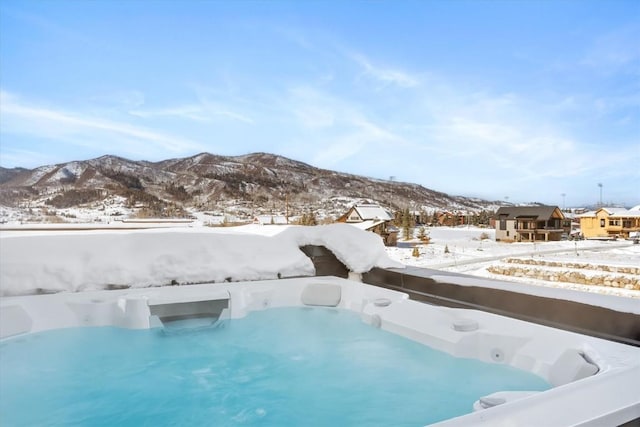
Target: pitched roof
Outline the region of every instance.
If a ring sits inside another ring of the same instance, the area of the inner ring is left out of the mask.
[[[615,211],[617,212],[611,214],[610,217],[615,218],[631,218],[640,217],[640,211],[629,210],[626,210],[622,211]]]
[[[630,209],[622,208],[602,207],[595,211],[590,211],[583,214],[579,216],[581,218],[596,217],[598,212],[603,211],[607,213],[608,217],[617,218],[631,218],[640,217],[640,210],[635,207]]]
[[[506,216],[507,219],[526,218],[550,219],[556,209],[564,216],[557,206],[510,206],[508,207],[500,207],[496,213],[496,217]]]
[[[355,205],[354,208],[363,221],[370,220],[392,220],[393,216],[387,211],[378,205]]]
[[[622,214],[627,212],[627,209],[625,208],[613,207],[602,207],[601,209],[605,211],[610,215],[618,214]]]
[[[365,221],[357,223],[349,223],[349,225],[351,225],[362,230],[368,230],[380,224],[384,223],[384,221],[382,220],[365,220]]]

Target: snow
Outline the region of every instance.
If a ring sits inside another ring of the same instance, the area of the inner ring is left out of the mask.
[[[564,272],[573,271],[569,266],[558,267],[550,262],[585,264],[593,267],[578,270],[585,275],[630,276],[615,272],[614,267],[640,267],[640,246],[630,241],[573,241],[517,243],[494,242],[494,229],[470,227],[434,227],[424,229],[431,240],[426,245],[415,239],[408,242],[399,241],[400,247],[385,247],[378,235],[348,224],[334,224],[314,227],[253,224],[235,227],[207,227],[195,224],[161,224],[169,228],[141,230],[113,229],[72,231],[47,225],[43,230],[30,224],[29,231],[0,231],[0,295],[15,295],[42,292],[77,291],[108,288],[114,285],[140,287],[191,283],[275,279],[279,277],[306,276],[315,274],[311,260],[298,249],[305,245],[324,245],[353,272],[362,273],[374,268],[414,266],[465,274],[472,278],[459,278],[463,283],[491,287],[505,286],[514,291],[583,301],[612,307],[611,298],[627,297],[623,305],[638,304],[639,290],[539,280],[533,278],[498,275],[487,270],[492,266],[513,266],[504,260],[511,258],[534,260],[543,265],[526,265],[522,267]],[[570,291],[583,291],[594,295],[578,295]],[[418,247],[419,257],[412,256],[414,247]],[[135,225],[119,222],[120,226]]]
[[[634,298],[634,304],[640,296],[640,291],[627,289],[559,282],[551,282],[521,277],[507,276],[490,273],[487,269],[492,266],[507,265],[503,260],[509,258],[519,258],[553,262],[591,264],[598,268],[603,266],[640,267],[640,245],[635,245],[630,241],[570,241],[505,243],[495,241],[495,230],[489,228],[465,227],[433,227],[425,228],[425,232],[431,239],[429,244],[421,244],[417,239],[407,242],[399,241],[399,247],[390,247],[386,249],[391,258],[406,265],[460,273],[485,279],[484,286],[491,281],[518,283],[539,287],[576,290],[600,294]],[[580,272],[587,275],[600,275],[621,276],[621,273],[581,269]],[[571,269],[537,265],[523,266],[550,271],[554,270],[571,271]],[[523,292],[534,293],[539,291],[532,287],[521,287]],[[420,254],[417,258],[412,256],[413,246],[417,246]]]
[[[192,283],[275,279],[279,277],[310,276],[315,273],[312,261],[298,248],[308,244],[325,246],[353,272],[361,273],[376,267],[403,267],[388,257],[381,239],[375,234],[359,230],[345,223],[313,227],[293,226],[285,227],[277,226],[271,227],[255,225],[252,229],[237,231],[245,227],[212,228],[208,227],[116,231],[110,230],[72,231],[3,232],[0,236],[0,295],[5,296],[48,292],[93,290],[119,286],[142,287]],[[261,235],[268,229],[278,229],[278,233],[271,236]]]
[[[35,184],[46,175],[54,170],[57,166],[53,165],[50,165],[46,166],[38,167],[32,175],[32,179],[29,180],[25,182],[25,186],[33,185]]]
[[[83,173],[86,167],[82,166],[80,162],[70,162],[63,167],[58,170],[50,179],[52,181],[58,181],[62,179],[67,179],[73,177],[77,178]]]
[[[386,220],[390,220],[394,217],[387,211],[378,205],[357,205],[354,207],[358,214],[362,220],[373,220],[377,219]]]
[[[365,220],[365,221],[354,223],[350,223],[348,224],[362,230],[367,230],[385,222],[386,221],[380,220]]]

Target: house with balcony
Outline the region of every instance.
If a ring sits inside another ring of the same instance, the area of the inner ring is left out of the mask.
[[[571,221],[566,219],[562,211],[556,206],[510,206],[498,208],[495,217],[496,241],[557,241],[562,239],[564,235],[568,235],[571,228]]]
[[[629,234],[640,232],[640,205],[630,209],[607,207],[602,207],[594,211],[585,213],[579,216],[581,231],[585,238],[589,239],[616,238],[630,238]]]

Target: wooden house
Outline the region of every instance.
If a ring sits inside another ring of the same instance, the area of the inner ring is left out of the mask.
[[[585,213],[579,216],[581,232],[585,238],[629,238],[630,233],[635,233],[640,232],[640,205],[631,209],[603,207],[595,211]]]
[[[561,210],[556,206],[510,206],[508,207],[500,207],[496,213],[495,219],[496,241],[557,241],[561,239],[570,232],[571,226],[570,221],[567,221]]]

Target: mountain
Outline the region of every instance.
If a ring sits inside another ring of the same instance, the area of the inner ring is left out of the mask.
[[[244,211],[269,212],[288,210],[291,215],[320,211],[326,214],[334,214],[357,202],[375,202],[392,209],[410,207],[415,210],[456,210],[474,212],[493,207],[495,203],[467,197],[451,196],[415,184],[375,179],[317,168],[304,163],[273,154],[259,153],[230,157],[202,153],[191,157],[165,160],[159,162],[135,161],[109,155],[90,160],[43,166],[31,170],[19,168],[13,169],[0,168],[0,205],[12,207],[45,205],[59,209],[99,204],[110,198],[118,198],[131,208],[146,209],[151,216],[181,216],[187,211],[223,210],[231,206],[244,207]]]

